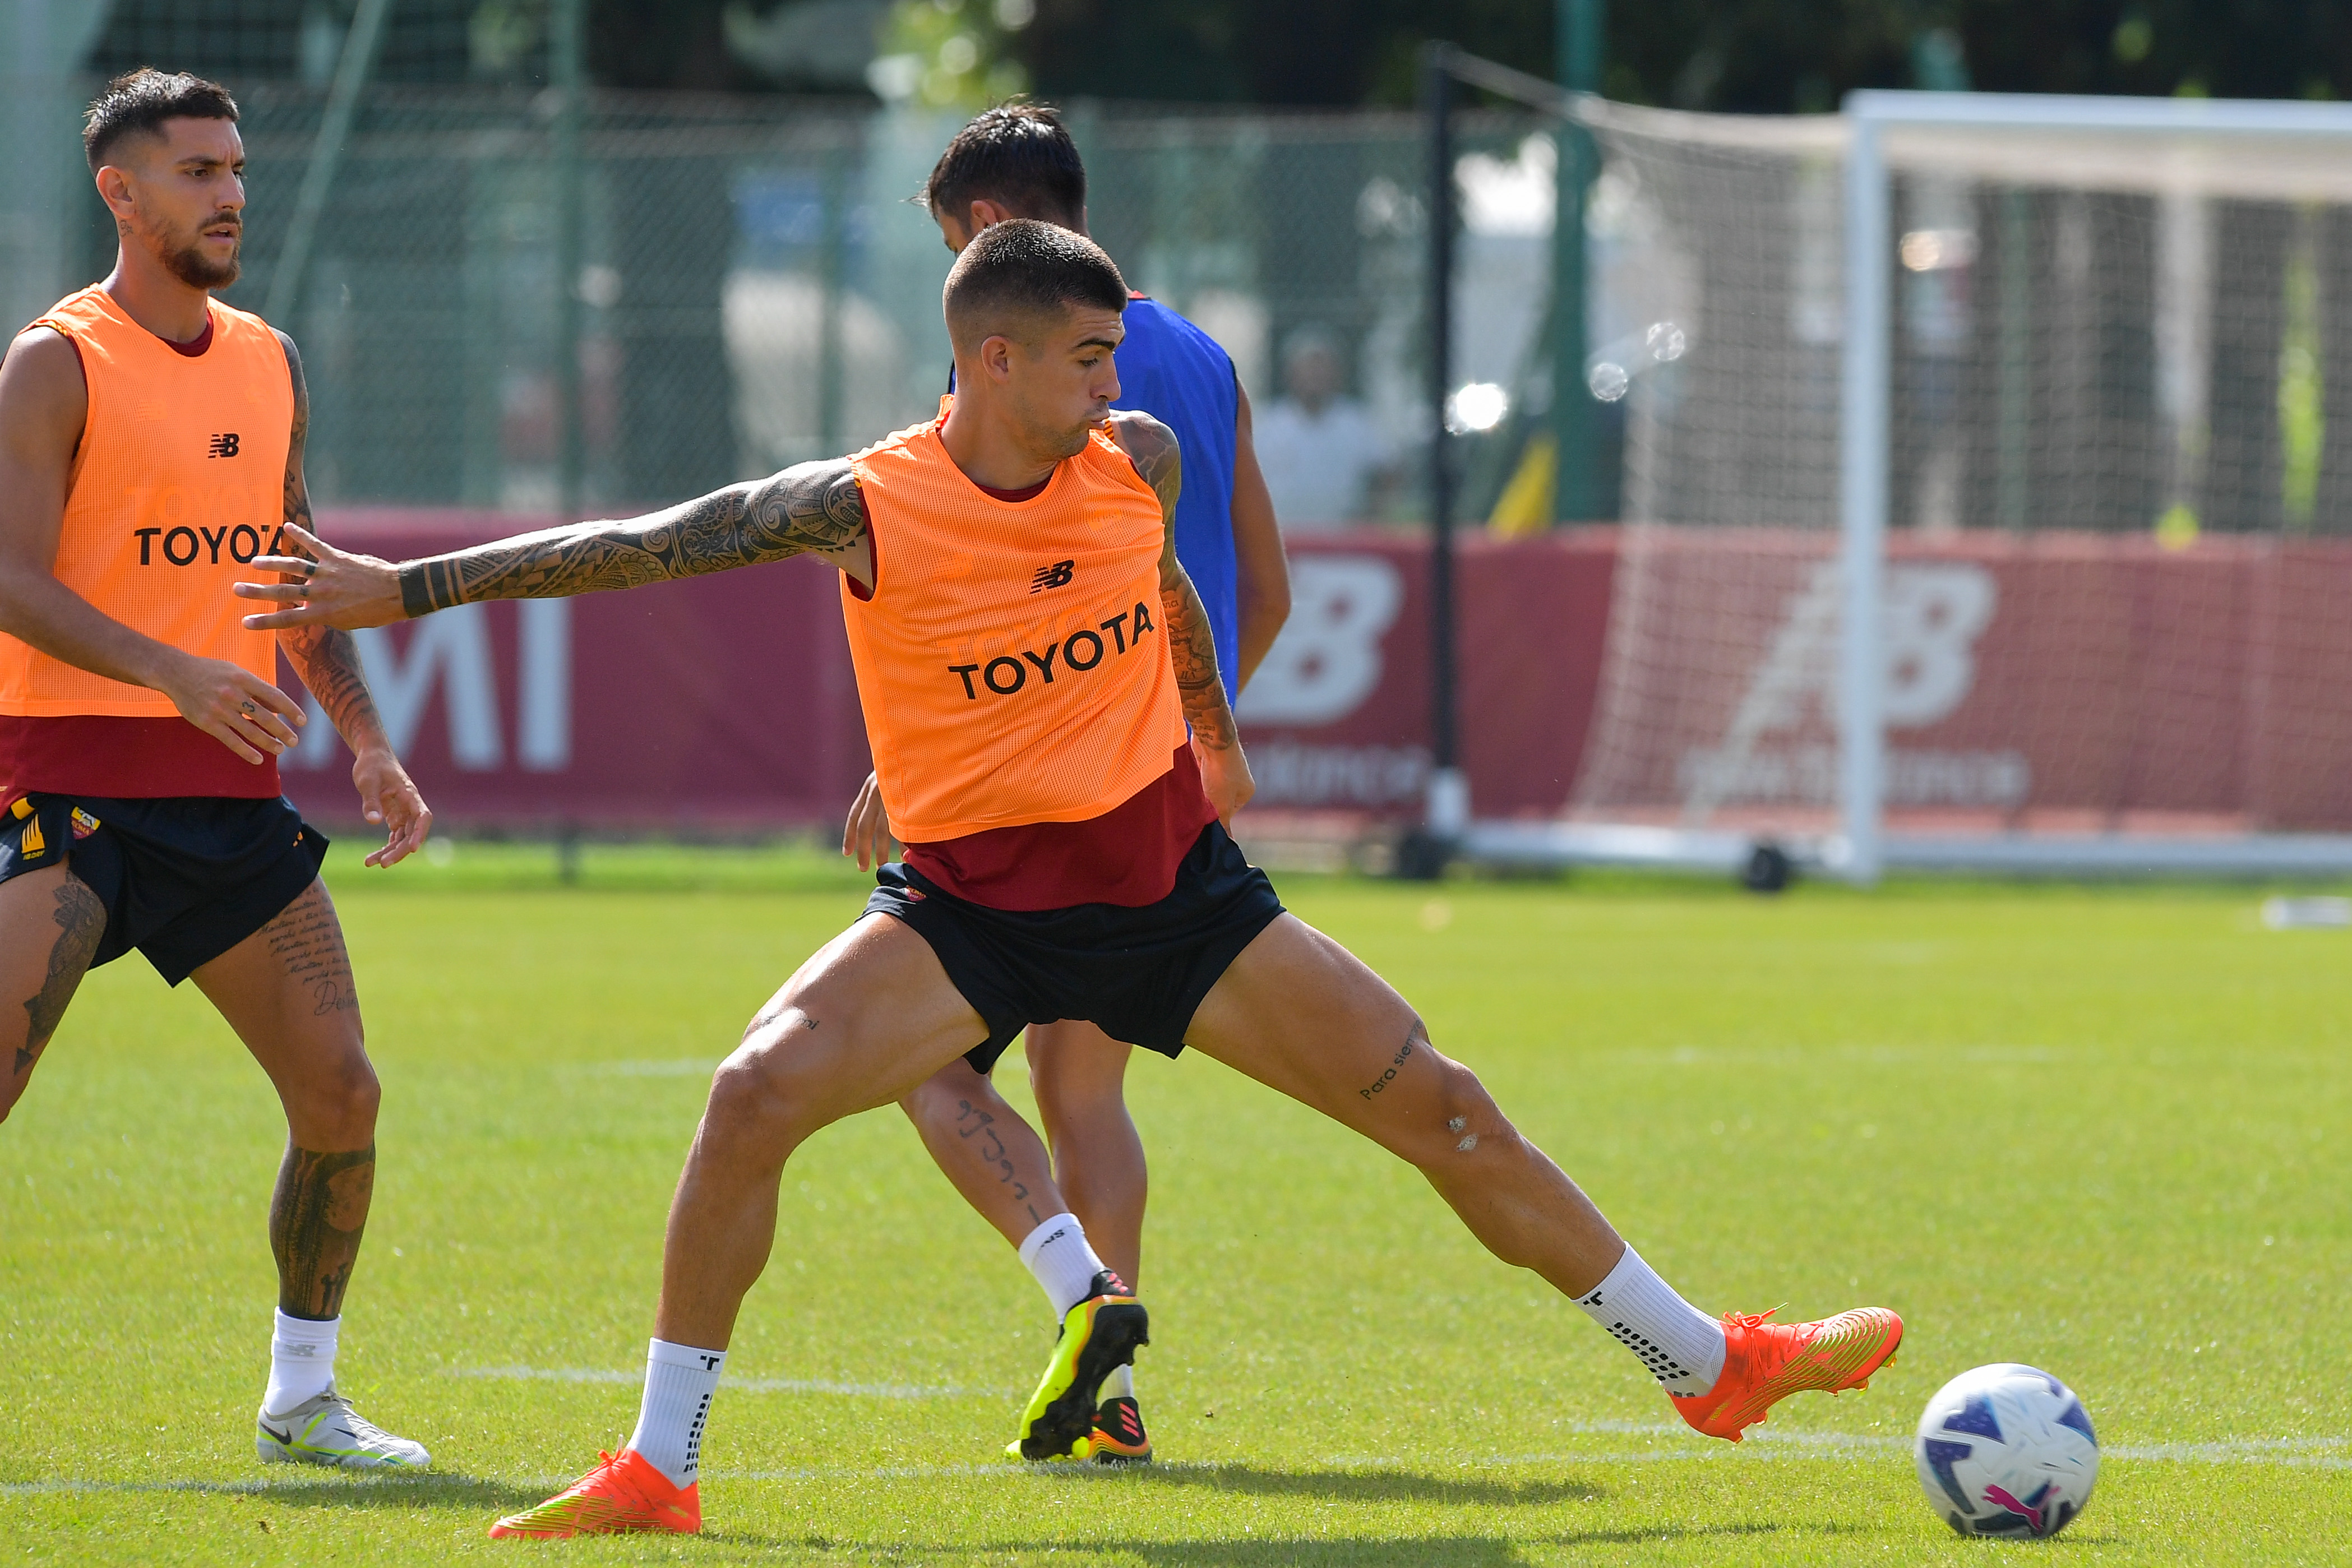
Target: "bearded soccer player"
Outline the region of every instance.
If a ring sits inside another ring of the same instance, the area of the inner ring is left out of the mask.
[[[1559,1168],[1515,1130],[1468,1069],[1442,1056],[1405,999],[1338,944],[1286,913],[1223,826],[1253,789],[1202,605],[1171,545],[1180,455],[1163,423],[1111,408],[1128,290],[1115,265],[1087,238],[1055,225],[1012,219],[981,232],[957,259],[944,295],[960,387],[939,416],[846,459],[810,463],[632,521],[583,523],[398,566],[303,540],[320,559],[305,584],[238,583],[236,593],[293,607],[247,618],[256,627],[369,626],[488,599],[577,594],[812,553],[839,568],[854,665],[886,807],[907,841],[904,863],[883,867],[864,916],[803,964],[753,1020],[716,1078],[669,1212],[661,1292],[639,1421],[626,1447],[550,1501],[492,1526],[500,1537],[699,1529],[699,1444],[741,1302],[772,1250],[784,1162],[816,1130],[855,1113],[898,1101],[959,1057],[982,1071],[1032,1018],[1076,1018],[1171,1057],[1189,1045],[1355,1129],[1417,1166],[1491,1252],[1543,1276],[1633,1351],[1697,1430],[1733,1440],[1793,1391],[1860,1386],[1898,1347],[1900,1319],[1879,1307],[1795,1325],[1698,1312],[1651,1270]],[[1071,1310],[1018,1437],[1025,1457],[1063,1455],[1087,1439],[1102,1379],[1148,1339],[1144,1308],[1108,1270]],[[958,883],[960,847],[1003,827],[1049,825],[1030,843],[1070,903],[1051,910],[998,908]],[[305,561],[264,558],[257,567],[300,572]]]
[[[359,1469],[425,1466],[427,1451],[362,1419],[334,1388],[340,1316],[371,1204],[378,1095],[337,915],[317,872],[327,842],[281,796],[277,759],[295,740],[303,710],[272,682],[280,647],[353,750],[362,812],[389,833],[368,864],[393,864],[423,842],[430,815],[385,739],[348,632],[305,625],[272,636],[243,626],[229,585],[310,515],[300,465],[309,411],[299,356],[284,334],[210,298],[238,277],[244,156],[230,95],[201,78],[142,69],[115,80],[91,106],[84,132],[89,162],[121,235],[117,267],[104,281],[68,297],[15,339],[0,369],[0,987],[13,1002],[0,1043],[0,1119],[16,1106],[84,972],[137,947],[173,987],[191,977],[273,1081],[289,1133],[268,1219],[280,1291],[256,1441],[261,1458]]]
[[[1058,1321],[1106,1264],[1131,1288],[1138,1288],[1148,1181],[1145,1154],[1122,1094],[1131,1048],[1085,1019],[1032,1020],[1024,1044],[1030,1079],[1052,1150],[1051,1178],[1070,1202],[1070,1213],[1040,1212],[1031,1190],[1048,1167],[1045,1147],[985,1073],[962,1061],[949,1064],[901,1103],[936,1160],[974,1207],[999,1228],[1037,1281]],[[1252,444],[1250,404],[1228,354],[1201,329],[1161,304],[1131,293],[1113,367],[1121,389],[1113,408],[1146,411],[1170,426],[1184,456],[1185,480],[1171,523],[1176,555],[1203,603],[1228,700],[1234,700],[1271,646],[1288,612],[1288,577],[1278,525]],[[1056,112],[1045,105],[1013,103],[986,110],[964,126],[938,160],[923,194],[951,254],[989,225],[1018,216],[1087,233],[1087,172],[1078,151]],[[958,847],[960,885],[966,894],[998,908],[1048,909],[1070,901],[1062,887],[1034,878],[1030,841],[1066,833],[1059,823],[998,828]],[[1084,1457],[1109,1464],[1149,1461],[1152,1450],[1129,1365],[1107,1378]],[[887,831],[877,777],[869,777],[849,817],[843,847],[864,865],[884,860]]]

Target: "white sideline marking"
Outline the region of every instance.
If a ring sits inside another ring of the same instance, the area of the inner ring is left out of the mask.
[[[2347,1447],[2347,1439],[2337,1436],[2318,1437],[2228,1439],[2209,1442],[2147,1445],[2121,1445],[2102,1448],[2102,1457],[2147,1461],[2203,1463],[2254,1463],[2327,1469],[2352,1469],[2352,1459],[2338,1452]]]
[[[65,1479],[17,1483],[0,1483],[0,1497],[60,1493],[180,1493],[262,1495],[332,1491],[341,1495],[356,1486],[415,1486],[444,1481],[478,1485],[480,1479],[452,1472],[427,1471],[394,1474],[367,1471],[363,1481],[352,1472],[339,1478],[278,1480],[211,1481],[188,1479],[145,1482],[100,1481]],[[569,1483],[552,1480],[556,1487]]]
[[[1009,1396],[1014,1391],[957,1386],[868,1384],[807,1379],[743,1378],[721,1375],[721,1386],[739,1392],[818,1394],[872,1398],[911,1399]],[[444,1369],[444,1375],[475,1379],[550,1381],[580,1384],[642,1385],[643,1370],[621,1371],[583,1368],[541,1368],[519,1366]]]

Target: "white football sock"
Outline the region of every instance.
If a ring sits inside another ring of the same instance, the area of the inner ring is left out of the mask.
[[[275,1312],[275,1326],[271,1342],[271,1370],[263,1402],[263,1412],[272,1415],[285,1414],[331,1386],[341,1319],[309,1320],[291,1317],[280,1310]]]
[[[1118,1397],[1135,1398],[1133,1371],[1132,1364],[1123,1364],[1114,1368],[1103,1380],[1097,1396],[1097,1405]]]
[[[1057,1322],[1090,1293],[1094,1277],[1106,1267],[1086,1239],[1083,1227],[1074,1214],[1065,1213],[1045,1219],[1018,1246],[1021,1261],[1030,1270],[1053,1306]]]
[[[1719,1380],[1727,1353],[1722,1324],[1688,1304],[1628,1246],[1618,1263],[1600,1285],[1575,1302],[1635,1354],[1669,1392],[1690,1396],[1706,1393]]]
[[[698,1469],[699,1447],[712,1398],[727,1353],[677,1344],[656,1338],[649,1341],[646,1372],[638,1421],[628,1445],[678,1488],[693,1484]]]

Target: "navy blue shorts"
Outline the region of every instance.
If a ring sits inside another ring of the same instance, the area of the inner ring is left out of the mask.
[[[26,796],[0,816],[0,883],[68,860],[73,875],[91,888],[108,910],[108,923],[91,967],[107,964],[136,947],[173,987],[262,927],[303,894],[316,878],[329,841],[286,800],[201,797],[114,799],[38,793]]]
[[[1176,1057],[1195,1009],[1233,961],[1284,909],[1265,873],[1251,865],[1220,823],[1211,822],[1183,858],[1170,894],[1151,904],[1133,907],[1097,903],[1037,912],[1001,911],[956,897],[900,862],[882,865],[865,913],[888,915],[908,925],[929,944],[950,980],[981,1016],[988,1033],[965,1059],[984,1074],[1028,1024],[1073,1019],[1093,1022],[1111,1038]]]

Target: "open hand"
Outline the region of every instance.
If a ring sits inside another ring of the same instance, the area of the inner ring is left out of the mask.
[[[257,572],[281,572],[294,580],[279,582],[236,582],[232,591],[237,597],[275,601],[290,608],[244,616],[243,624],[249,630],[271,630],[313,624],[352,630],[382,626],[405,618],[396,566],[377,558],[339,550],[290,521],[283,526],[285,534],[304,554],[297,556],[260,556],[249,563]]]
[[[219,741],[242,761],[254,765],[281,754],[297,742],[299,728],[307,719],[300,704],[275,685],[233,662],[191,656],[173,668],[162,687],[185,719]]]
[[[391,866],[422,846],[429,832],[433,814],[394,753],[373,747],[356,758],[352,774],[366,821],[385,825],[386,843],[367,856],[364,862],[368,866]]]
[[[887,861],[895,840],[879,791],[877,776],[870,771],[852,807],[845,827],[842,852],[846,856],[854,855],[861,871]]]

